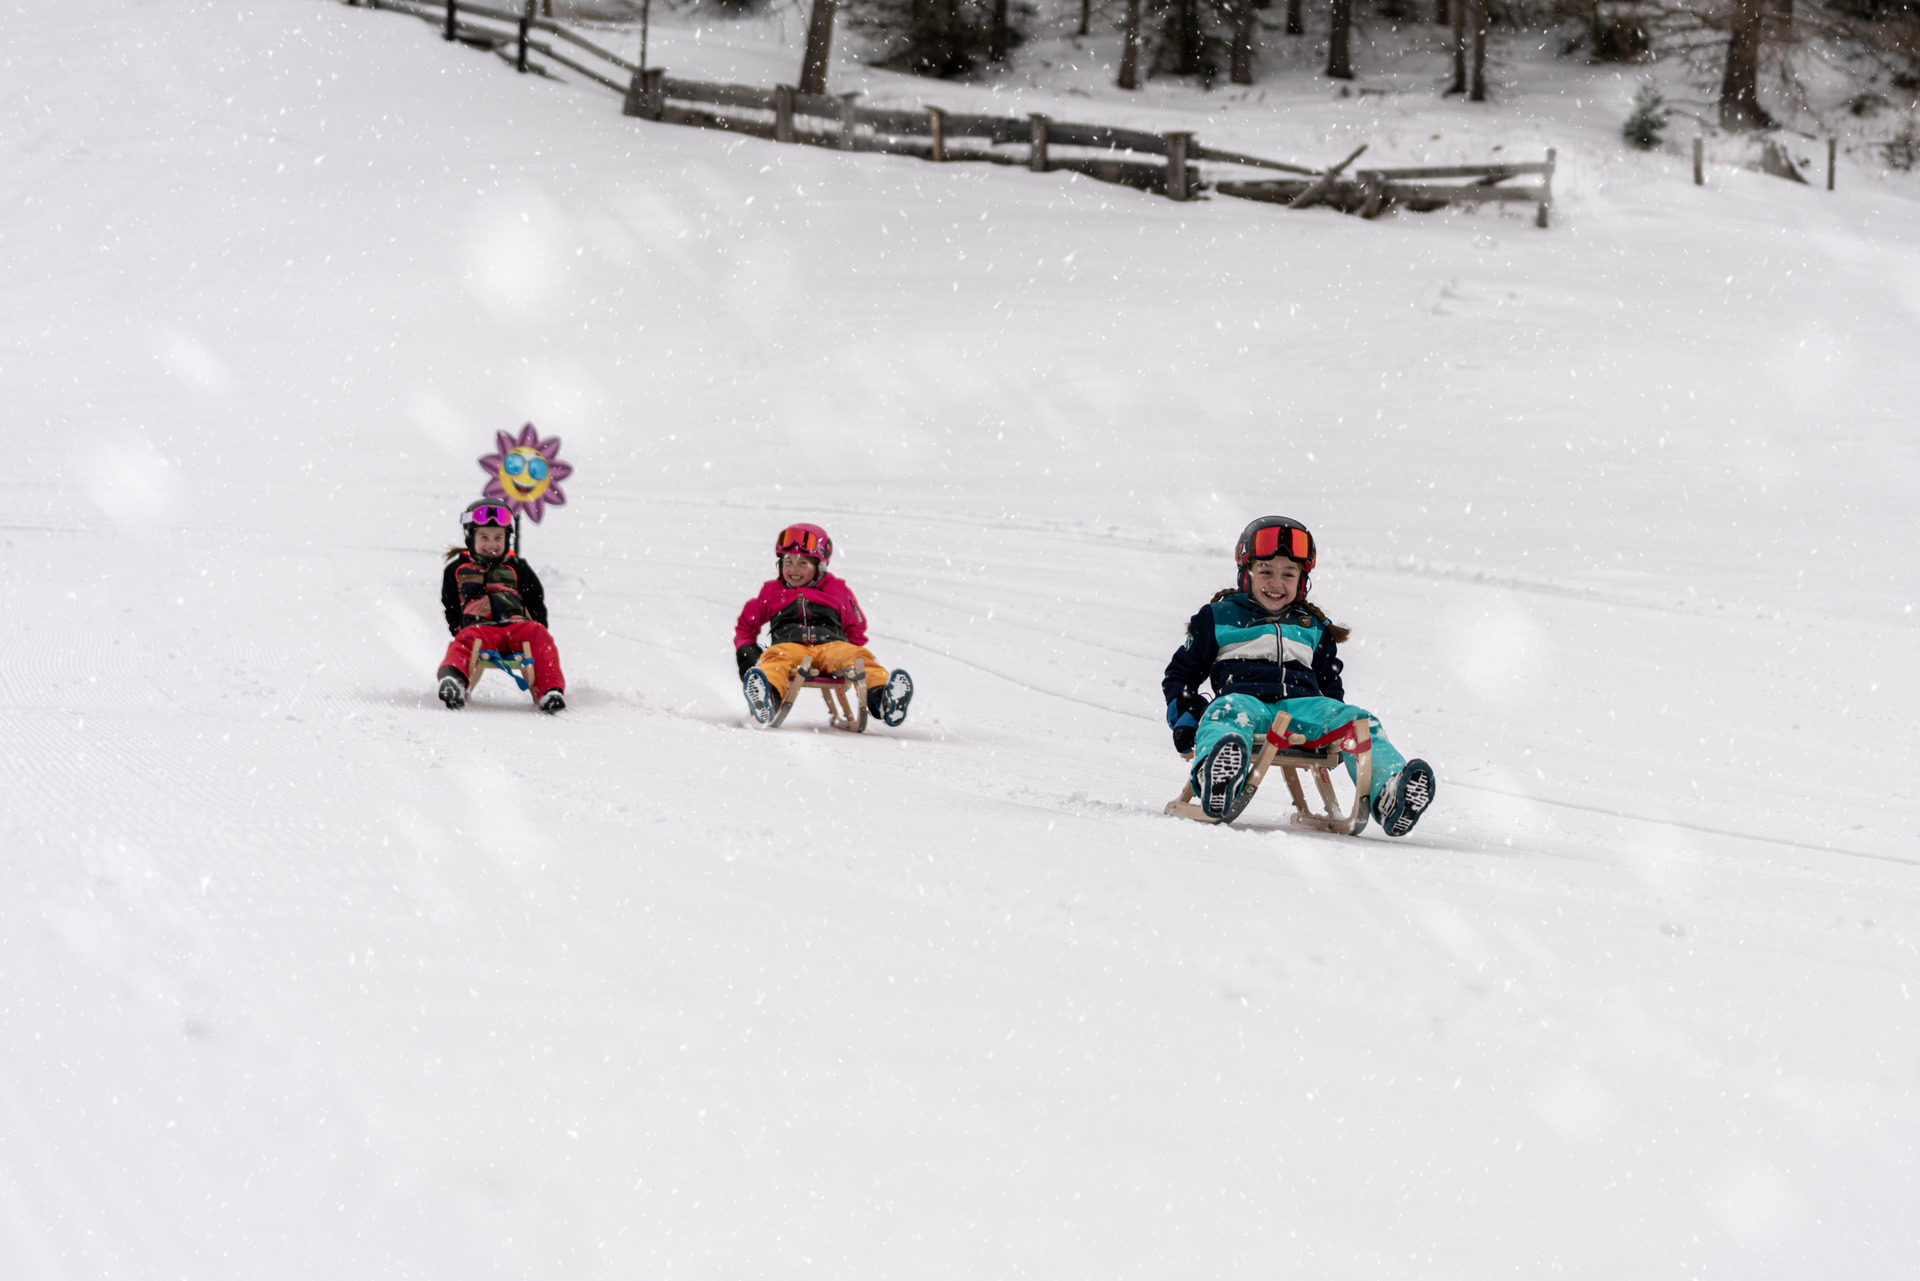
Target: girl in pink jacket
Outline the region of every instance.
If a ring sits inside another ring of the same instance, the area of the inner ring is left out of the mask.
[[[739,613],[734,636],[736,659],[750,713],[762,724],[772,720],[795,670],[807,659],[814,671],[830,674],[864,666],[870,714],[892,727],[904,722],[913,691],[912,677],[902,669],[887,671],[866,647],[868,623],[848,584],[826,571],[833,545],[825,530],[812,524],[795,524],[781,531],[775,542],[777,578],[767,581]],[[757,641],[761,628],[770,628],[770,647],[763,650]]]

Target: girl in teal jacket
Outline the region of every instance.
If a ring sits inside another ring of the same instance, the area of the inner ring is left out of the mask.
[[[1287,517],[1263,517],[1249,524],[1236,543],[1237,589],[1219,593],[1190,619],[1185,640],[1168,664],[1162,685],[1176,749],[1193,754],[1192,786],[1203,811],[1226,822],[1238,816],[1255,749],[1281,711],[1288,713],[1290,732],[1305,734],[1310,744],[1364,717],[1372,738],[1373,780],[1368,811],[1390,836],[1403,836],[1411,830],[1434,796],[1434,773],[1423,760],[1407,760],[1386,738],[1376,717],[1346,702],[1337,647],[1349,634],[1305,598],[1317,554],[1310,531]],[[1203,680],[1212,684],[1215,696],[1211,703],[1197,693]],[[1346,763],[1351,778],[1356,768],[1350,755]]]

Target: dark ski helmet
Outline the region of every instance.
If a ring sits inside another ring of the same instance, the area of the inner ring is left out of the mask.
[[[495,525],[503,527],[511,534],[514,524],[514,513],[506,505],[483,499],[469,504],[463,511],[460,518],[464,531],[464,542],[469,551],[473,551],[475,532],[483,525]]]
[[[1250,589],[1250,570],[1254,561],[1283,556],[1296,562],[1301,568],[1300,598],[1304,599],[1310,575],[1318,557],[1312,534],[1295,520],[1281,516],[1264,516],[1253,521],[1243,530],[1236,543],[1234,556],[1238,573],[1237,582],[1240,591]]]
[[[817,525],[801,523],[785,527],[776,538],[776,568],[781,557],[790,554],[798,554],[814,559],[817,564],[816,581],[819,574],[824,572],[832,554],[833,544],[826,531]]]

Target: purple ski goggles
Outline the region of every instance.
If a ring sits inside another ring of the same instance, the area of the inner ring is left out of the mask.
[[[510,528],[515,520],[510,509],[504,506],[491,506],[483,505],[463,514],[463,525],[496,525]]]

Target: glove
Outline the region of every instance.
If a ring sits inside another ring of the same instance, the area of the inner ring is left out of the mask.
[[[1176,751],[1184,754],[1193,750],[1199,719],[1208,706],[1208,701],[1192,692],[1180,695],[1168,703],[1166,719],[1171,728]]]
[[[736,649],[736,662],[740,678],[744,680],[745,675],[757,662],[764,652],[763,648],[756,643],[751,642]]]

